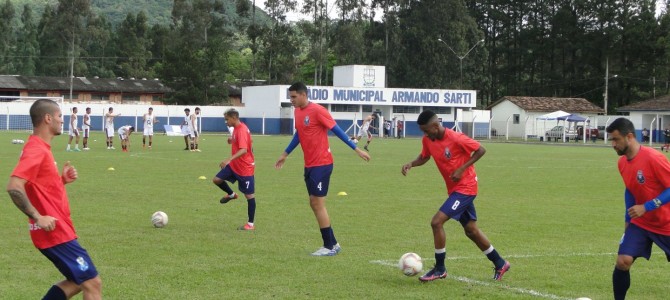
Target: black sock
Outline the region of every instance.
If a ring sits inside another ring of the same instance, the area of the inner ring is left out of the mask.
[[[253,198],[247,200],[248,206],[248,222],[250,223],[254,223],[255,213],[256,207],[256,203],[255,198]]]
[[[67,298],[64,292],[61,288],[56,285],[53,285],[42,299],[43,300],[66,300]]]
[[[332,224],[331,226],[330,229],[331,237],[330,235],[331,241],[333,246],[337,244],[337,241],[334,235],[334,232],[332,228]]]
[[[110,148],[110,144],[109,141],[106,142],[108,148],[109,146]]]
[[[325,228],[320,228],[321,236],[322,234],[323,243],[323,247],[324,247],[328,249],[333,249],[334,244],[332,242],[333,233],[331,227],[327,227]]]
[[[446,268],[444,263],[446,258],[446,252],[442,252],[444,253],[435,253],[436,265],[435,264],[436,269],[440,271],[444,271]]]
[[[195,149],[198,149],[198,144],[196,142],[195,147]]]
[[[494,263],[495,268],[498,269],[502,268],[504,266],[505,262],[505,261],[494,248],[493,251],[487,254],[486,255],[489,260]]]
[[[152,141],[150,141],[149,144],[150,148],[152,145]]]
[[[625,299],[626,293],[630,286],[630,275],[629,271],[624,271],[620,270],[615,267],[613,273],[612,278],[614,297],[615,300],[621,300]]]
[[[143,145],[147,144],[146,143],[145,138],[143,138]]]
[[[220,189],[227,193],[227,195],[232,195],[233,193],[233,191],[229,186],[226,181],[223,181],[221,184],[217,185]]]

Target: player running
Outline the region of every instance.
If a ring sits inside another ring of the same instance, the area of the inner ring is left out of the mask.
[[[290,86],[289,90],[291,102],[295,109],[294,115],[296,131],[291,142],[280,156],[275,165],[277,169],[281,169],[288,155],[300,144],[303,150],[305,166],[304,171],[304,176],[310,200],[310,205],[317,220],[323,241],[323,246],[311,254],[315,256],[334,256],[340,252],[341,248],[334,235],[326,208],[325,201],[328,191],[329,183],[333,168],[333,157],[329,148],[328,135],[328,129],[336,134],[343,142],[356,151],[359,156],[367,162],[370,158],[369,154],[356,147],[346,134],[336,123],[330,114],[323,106],[308,101],[307,94],[307,88],[303,83],[299,82]]]
[[[131,133],[135,131],[134,127],[130,125],[124,125],[126,126],[121,126],[118,130],[118,134],[121,141],[122,148],[122,152],[129,152],[129,148],[130,144],[129,137]]]
[[[232,156],[220,163],[221,169],[213,179],[213,183],[228,194],[220,199],[220,203],[224,204],[239,197],[228,185],[226,181],[233,183],[238,182],[238,189],[246,196],[248,207],[248,222],[237,229],[242,230],[255,230],[254,222],[256,206],[255,195],[255,182],[254,178],[255,162],[253,153],[252,140],[249,129],[244,123],[239,120],[239,112],[233,109],[229,109],[224,115],[227,126],[235,128],[232,135],[229,139],[231,146],[231,152]]]
[[[357,139],[356,137],[358,143],[359,142],[365,133],[367,137],[367,141],[364,147],[365,151],[369,151],[368,147],[373,137],[373,136],[370,131],[370,128],[377,129],[371,125],[371,122],[377,117],[374,113],[364,118],[363,123],[359,132],[358,131]]]
[[[91,112],[91,108],[87,107],[85,111],[85,115],[83,117],[83,123],[82,127],[83,135],[83,149],[81,150],[91,150],[88,146],[88,139],[90,135],[91,123],[91,118],[90,114]]]
[[[159,123],[159,121],[154,117],[153,112],[153,108],[149,106],[148,112],[144,114],[143,119],[144,128],[143,133],[143,150],[146,146],[146,141],[147,135],[149,138],[149,144],[148,148],[150,149],[152,148],[153,128],[155,123]]]
[[[70,117],[69,128],[69,139],[66,151],[71,151],[71,144],[74,137],[76,137],[75,146],[74,151],[78,152],[81,151],[78,146],[79,142],[79,138],[78,119],[77,113],[78,111],[77,107],[73,107],[72,109],[72,113]]]
[[[614,299],[624,299],[630,286],[630,269],[637,258],[642,257],[650,260],[652,245],[656,244],[665,253],[666,257],[670,262],[670,205],[666,205],[670,200],[670,163],[664,155],[650,147],[642,146],[636,139],[634,126],[630,120],[623,118],[618,118],[606,128],[612,146],[620,157],[618,161],[618,168],[625,186],[625,231],[620,243],[615,267],[613,271],[612,279]]]
[[[113,144],[114,130],[114,118],[121,115],[120,113],[118,114],[114,114],[113,112],[113,108],[109,107],[108,111],[109,112],[105,114],[105,130],[107,138],[107,149],[110,150],[114,150]]]
[[[485,149],[476,141],[463,134],[443,127],[436,114],[426,109],[419,116],[417,122],[424,134],[421,153],[415,160],[402,166],[401,173],[406,176],[411,168],[424,165],[433,156],[438,169],[443,177],[447,187],[448,198],[433,217],[431,221],[434,240],[436,266],[418,279],[423,282],[446,278],[447,272],[444,262],[446,258],[446,236],[443,225],[450,219],[454,219],[460,222],[468,238],[472,240],[494,265],[493,280],[501,280],[503,276],[510,268],[510,264],[501,257],[477,225],[477,218],[474,203],[478,190],[476,173],[473,165],[486,153]]]

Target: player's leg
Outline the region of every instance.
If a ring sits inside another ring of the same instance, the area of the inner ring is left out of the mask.
[[[147,135],[145,134],[144,136],[143,134],[142,143],[143,148],[147,147],[146,146],[146,139]]]
[[[90,129],[84,129],[83,138],[83,149],[85,150],[89,150],[88,145],[88,140],[90,133]]]
[[[240,192],[244,194],[247,200],[248,216],[248,220],[246,224],[239,227],[238,230],[254,230],[255,228],[254,223],[256,207],[255,190],[255,183],[254,176],[241,176],[238,182],[238,187],[240,190]]]
[[[195,151],[195,140],[194,142],[195,137],[195,133],[193,132],[192,131],[189,135],[190,149],[190,151]]]
[[[614,300],[625,299],[626,295],[631,283],[630,276],[630,270],[636,258],[643,257],[649,260],[653,243],[647,231],[642,229],[636,225],[632,223],[628,225],[620,242],[616,264],[612,276]]]
[[[189,150],[189,134],[185,134],[187,135],[184,135],[185,147],[184,151],[185,150]]]
[[[443,224],[451,218],[442,211],[438,211],[431,219],[431,226],[433,234],[435,251],[434,254],[436,262],[433,268],[419,278],[419,280],[423,282],[432,281],[438,279],[442,279],[447,277],[447,272],[445,264],[446,254],[446,235]]]
[[[40,249],[40,252],[48,258],[67,279],[60,282],[50,289],[44,299],[68,299],[84,290],[84,299],[102,299],[101,288],[101,281],[95,266],[90,257],[84,248],[80,246],[76,239],[47,249]],[[57,297],[65,294],[65,298],[59,298]]]
[[[226,195],[220,199],[220,203],[223,204],[227,203],[230,201],[238,198],[238,196],[227,183],[226,181],[233,183],[237,180],[229,164],[225,167],[218,172],[213,179],[213,183],[226,193]]]
[[[309,195],[310,202],[310,206],[317,220],[322,238],[323,242],[323,246],[311,254],[315,256],[335,256],[341,249],[335,237],[325,203],[329,187],[330,177],[334,166],[330,165],[306,168],[305,173],[305,180]]]
[[[510,263],[503,259],[490,242],[486,236],[477,226],[476,217],[473,219],[471,216],[464,214],[460,221],[463,226],[466,236],[475,243],[482,252],[494,265],[494,271],[493,280],[501,280],[503,276],[511,267]]]
[[[194,131],[194,146],[196,151],[198,152],[202,151],[199,148],[199,133],[198,131]]]
[[[83,300],[98,300],[102,299],[102,282],[100,277],[97,276],[93,278],[85,281],[80,285],[83,292]]]
[[[367,133],[367,141],[365,146],[365,150],[369,150],[367,148],[370,144],[373,138],[373,136],[370,131],[365,132]]]
[[[69,134],[68,142],[67,146],[66,151],[70,151],[71,149],[71,145],[73,138],[72,134],[70,132]]]
[[[153,133],[149,135],[149,147],[151,150],[152,146]]]
[[[77,130],[76,129],[74,133],[75,135],[75,151],[80,151],[79,146],[78,148],[80,136],[79,134],[79,131]]]

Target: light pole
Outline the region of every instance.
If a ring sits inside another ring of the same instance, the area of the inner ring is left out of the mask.
[[[450,50],[459,58],[460,64],[460,79],[459,88],[463,88],[462,82],[463,74],[463,59],[479,44],[484,42],[484,38],[480,40],[474,45],[463,55],[462,56],[457,54],[445,41],[440,38],[438,38],[438,40],[447,46],[449,50]]]

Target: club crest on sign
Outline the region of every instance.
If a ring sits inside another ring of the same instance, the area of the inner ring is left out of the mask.
[[[373,68],[367,68],[363,70],[363,78],[364,86],[374,86],[375,82],[375,69]]]

